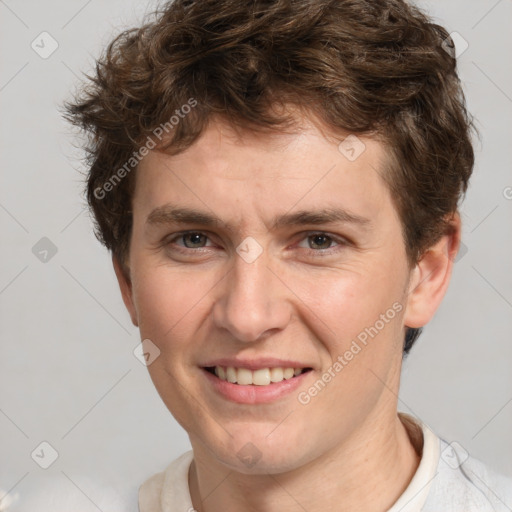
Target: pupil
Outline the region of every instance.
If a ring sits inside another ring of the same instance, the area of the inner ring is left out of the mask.
[[[203,235],[202,235],[198,233],[190,233],[192,234],[185,235],[185,241],[187,236],[194,240],[192,240],[192,244],[200,244],[201,240],[200,239]],[[199,241],[198,239],[199,238]]]
[[[312,245],[320,246],[318,245],[323,245],[322,243],[318,244],[317,244],[315,240],[319,239],[323,239],[328,246],[329,244],[329,237],[325,235],[313,235],[314,244]]]

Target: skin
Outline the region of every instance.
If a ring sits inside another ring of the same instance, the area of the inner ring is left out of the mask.
[[[303,508],[308,511],[387,510],[405,490],[420,460],[396,411],[405,325],[418,328],[431,320],[447,289],[460,240],[460,219],[457,213],[452,218],[453,231],[429,249],[414,268],[408,268],[400,221],[382,177],[387,149],[374,139],[360,137],[367,149],[352,163],[339,152],[337,140],[329,139],[312,118],[303,118],[300,131],[269,136],[235,132],[220,119],[213,120],[197,142],[180,155],[170,156],[152,150],[139,166],[133,202],[133,229],[126,273],[114,257],[113,262],[125,304],[143,339],[150,339],[162,352],[148,368],[156,388],[171,413],[188,433],[195,455],[188,477],[194,508],[199,511],[289,511]],[[199,367],[209,359],[235,356],[253,358],[268,356],[297,360],[313,368],[298,390],[270,404],[235,404],[216,394]],[[363,329],[374,324],[397,301],[404,307],[306,406],[298,402],[298,392],[306,390],[327,371]],[[300,209],[317,210],[328,205],[341,207],[371,220],[371,229],[341,223],[269,229],[272,217]],[[169,202],[214,213],[231,226],[233,231],[196,225],[146,225],[146,219],[152,210]],[[248,235],[257,240],[264,252],[250,265],[235,250]],[[251,442],[261,455],[258,463],[249,468],[236,453]],[[176,237],[183,230],[200,230],[207,238]],[[310,236],[318,232],[331,236],[327,241]]]

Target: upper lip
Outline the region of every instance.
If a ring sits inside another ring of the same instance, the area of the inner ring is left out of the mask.
[[[296,361],[287,360],[271,357],[265,357],[254,359],[232,358],[221,358],[209,361],[201,365],[203,367],[216,367],[214,366],[226,367],[245,368],[251,370],[256,370],[266,368],[273,368],[277,367],[286,368],[310,368],[313,366]]]

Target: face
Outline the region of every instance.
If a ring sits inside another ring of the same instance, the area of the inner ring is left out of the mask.
[[[181,155],[171,156],[152,151],[139,165],[133,204],[133,225],[129,261],[130,277],[125,279],[116,267],[126,305],[143,339],[149,339],[161,352],[148,367],[153,382],[169,410],[189,434],[194,449],[240,472],[277,472],[302,466],[350,440],[369,420],[396,414],[396,397],[386,389],[397,389],[411,274],[408,268],[400,221],[381,176],[386,159],[386,149],[377,141],[360,137],[366,148],[354,161],[351,152],[338,150],[339,141],[327,140],[313,124],[306,121],[298,133],[267,136],[244,133],[240,139],[222,120],[213,121],[198,141]]]

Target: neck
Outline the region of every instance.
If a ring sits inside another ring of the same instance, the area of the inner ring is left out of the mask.
[[[286,512],[299,509],[315,512],[335,509],[339,512],[358,510],[381,512],[388,510],[405,490],[419,465],[420,458],[402,422],[396,414],[385,417],[381,414],[368,419],[353,435],[334,450],[324,453],[306,465],[281,474],[247,475],[230,470],[193,445],[194,449],[194,460],[189,471],[189,485],[194,508],[199,512],[212,512],[220,510],[235,512],[242,510],[250,512]]]

